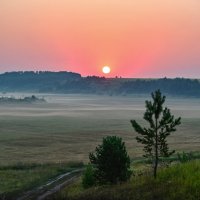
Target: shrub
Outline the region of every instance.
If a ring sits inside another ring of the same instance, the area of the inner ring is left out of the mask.
[[[195,157],[192,152],[186,153],[187,152],[183,152],[181,153],[177,153],[178,161],[182,163],[191,161],[191,160],[195,159]]]
[[[130,159],[127,153],[125,145],[121,138],[114,136],[108,136],[105,138],[103,138],[103,143],[97,147],[96,148],[95,153],[90,153],[89,157],[91,162],[94,166],[95,167],[94,172],[95,178],[98,184],[114,184],[126,181],[130,178],[131,174],[130,167]]]
[[[94,169],[93,168],[91,164],[88,164],[82,178],[82,184],[85,189],[92,187],[94,185],[95,185]]]

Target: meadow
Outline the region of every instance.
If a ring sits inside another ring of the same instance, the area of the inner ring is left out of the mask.
[[[118,96],[75,95],[47,94],[33,94],[40,97],[44,97],[48,102],[42,104],[6,105],[0,105],[0,166],[14,165],[17,163],[36,163],[40,164],[49,163],[58,163],[76,161],[88,162],[88,153],[94,150],[96,146],[100,143],[103,137],[109,135],[116,135],[120,136],[125,140],[131,159],[142,157],[142,148],[135,140],[136,134],[130,124],[130,119],[135,119],[146,125],[142,119],[145,108],[144,104],[146,99],[150,99],[150,95],[130,96],[126,97]],[[198,151],[200,144],[200,99],[194,98],[183,98],[167,97],[166,105],[171,108],[173,115],[182,117],[182,124],[174,134],[169,139],[170,146],[178,151]],[[32,95],[32,94],[24,94],[14,93],[5,95],[9,96],[22,97]]]

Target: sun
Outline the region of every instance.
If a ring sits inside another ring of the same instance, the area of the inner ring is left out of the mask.
[[[111,68],[108,66],[104,66],[102,69],[103,73],[105,74],[109,74],[111,72]]]

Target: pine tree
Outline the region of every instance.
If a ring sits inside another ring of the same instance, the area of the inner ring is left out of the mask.
[[[97,184],[114,184],[126,181],[130,178],[131,174],[130,167],[130,159],[127,153],[126,149],[125,144],[120,137],[114,136],[108,136],[104,138],[103,139],[103,143],[97,147],[96,148],[95,153],[90,153],[89,158],[91,163],[94,167],[94,173]]]
[[[157,170],[158,164],[161,158],[168,157],[172,155],[172,154],[176,152],[174,150],[170,151],[168,146],[167,139],[167,138],[171,133],[176,131],[176,126],[181,124],[181,119],[180,117],[176,119],[174,117],[171,113],[169,109],[167,107],[163,108],[163,105],[165,102],[166,97],[161,94],[160,90],[158,90],[153,93],[152,92],[152,97],[153,101],[146,101],[146,111],[143,118],[148,122],[150,126],[148,128],[142,127],[134,120],[131,120],[131,123],[134,129],[140,136],[136,137],[137,142],[142,143],[144,146],[144,153],[145,151],[144,157],[152,159],[151,160],[153,165],[154,177],[156,178],[157,174]]]

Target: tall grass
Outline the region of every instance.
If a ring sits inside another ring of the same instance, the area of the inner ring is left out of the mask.
[[[168,168],[161,169],[158,174],[157,181],[150,175],[137,176],[133,177],[131,181],[127,183],[120,185],[112,186],[94,187],[90,189],[84,190],[82,187],[80,182],[73,185],[64,190],[56,196],[55,195],[54,199],[81,200],[200,200],[200,161],[198,160],[186,163],[173,165]]]
[[[81,163],[62,163],[54,164],[56,163],[50,164],[52,163],[42,164],[36,164],[32,163],[28,164],[19,163],[11,166],[1,166],[0,169],[0,198],[1,200],[4,196],[6,200],[9,195],[9,199],[14,196],[18,196],[26,191],[42,185],[43,184],[44,184],[55,177],[59,176],[59,175],[70,171],[76,168],[80,168],[84,165]]]

